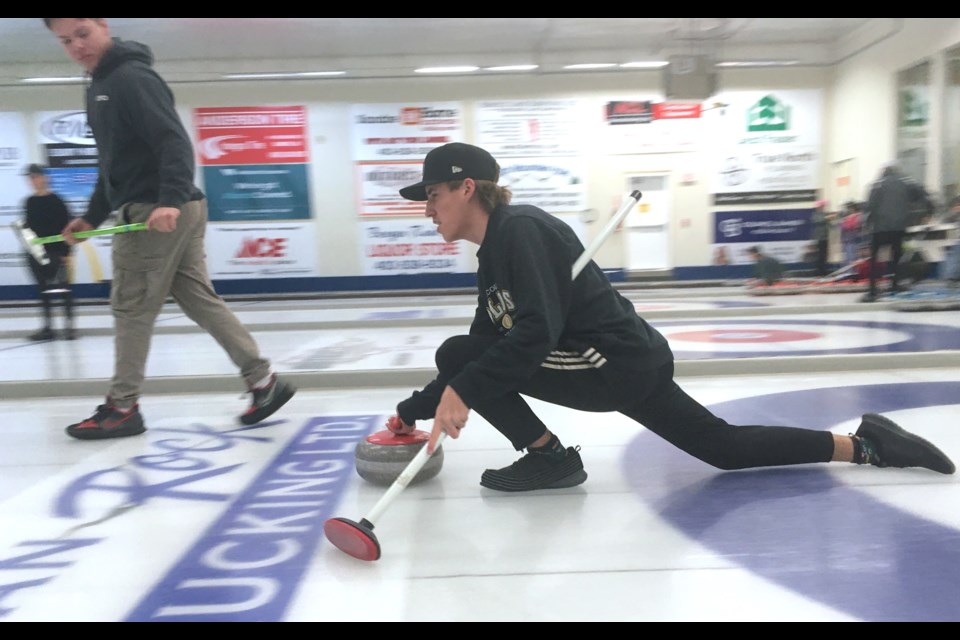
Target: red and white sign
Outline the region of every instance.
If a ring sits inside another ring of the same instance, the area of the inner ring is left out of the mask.
[[[194,110],[194,120],[198,137],[197,148],[202,165],[300,164],[309,162],[307,131],[307,114],[304,106],[284,107],[257,107],[199,108]]]
[[[608,101],[604,108],[605,120],[603,130],[605,146],[609,153],[619,155],[690,152],[699,150],[703,144],[702,108],[700,104],[680,102],[656,102],[652,100]]]
[[[316,241],[313,223],[228,224],[210,225],[207,232],[207,245],[209,270],[212,279],[235,279],[312,277],[318,275]]]
[[[654,119],[683,119],[700,118],[702,114],[702,105],[698,103],[665,102],[661,103],[654,103],[653,108]]]

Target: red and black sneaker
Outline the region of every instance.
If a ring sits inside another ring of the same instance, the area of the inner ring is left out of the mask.
[[[296,387],[278,378],[274,373],[269,384],[264,387],[250,390],[252,397],[251,405],[246,412],[239,416],[240,422],[245,425],[252,425],[262,421],[274,413],[290,400],[296,392]]]
[[[146,431],[142,415],[139,411],[139,406],[135,405],[130,411],[122,411],[109,404],[99,405],[94,415],[84,421],[70,425],[66,429],[66,433],[73,438],[87,440],[127,437],[141,434]]]

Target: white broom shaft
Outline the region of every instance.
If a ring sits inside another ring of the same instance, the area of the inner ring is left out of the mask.
[[[387,491],[369,512],[365,519],[373,525],[389,504],[399,493],[403,491],[424,466],[430,457],[427,452],[427,444],[426,441],[419,451]],[[442,431],[438,438],[435,450],[439,449],[447,434]]]
[[[399,493],[403,491],[426,463],[430,456],[427,452],[427,445],[425,442],[416,455],[366,516],[365,520],[373,525]],[[589,262],[602,244],[613,232],[621,221],[638,201],[642,195],[640,191],[634,191],[603,230],[577,260],[572,269],[573,280]],[[439,447],[446,437],[446,433],[441,431],[435,447],[435,452]]]
[[[639,191],[633,191],[621,207],[614,215],[600,233],[578,259],[574,264],[572,270],[572,278],[575,279],[586,265],[588,264],[600,247],[609,237],[634,206],[638,203],[643,194]]]

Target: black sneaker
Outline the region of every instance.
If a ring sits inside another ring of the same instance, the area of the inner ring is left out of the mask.
[[[29,340],[37,342],[44,341],[51,341],[55,339],[55,335],[51,328],[48,327],[40,330],[28,336]]]
[[[274,373],[270,383],[265,387],[249,391],[253,396],[251,405],[246,412],[239,417],[240,422],[246,425],[251,425],[262,421],[274,413],[290,400],[297,391],[294,386],[278,378]]]
[[[868,292],[862,296],[858,301],[866,303],[871,303],[875,302],[879,299],[876,294]]]
[[[565,458],[559,459],[543,453],[529,452],[511,465],[497,470],[487,469],[482,475],[480,483],[482,487],[505,492],[518,492],[544,489],[567,488],[582,484],[587,478],[579,452],[579,447],[567,447]]]
[[[99,405],[94,415],[83,421],[66,427],[66,434],[76,439],[89,440],[126,437],[142,434],[146,431],[142,415],[137,404],[128,412],[120,411],[108,403]]]
[[[876,450],[876,460],[869,460],[871,464],[880,467],[922,467],[945,474],[953,474],[956,466],[946,455],[930,442],[905,430],[886,417],[873,413],[863,415],[862,422],[855,435],[868,440]]]
[[[64,332],[63,336],[65,340],[72,341],[77,339],[78,335],[75,329],[71,328],[66,328]]]

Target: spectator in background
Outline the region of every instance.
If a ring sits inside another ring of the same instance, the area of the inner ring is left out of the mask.
[[[748,250],[755,262],[754,267],[754,277],[768,286],[775,284],[783,279],[784,268],[782,263],[775,258],[764,253],[760,246],[753,246]]]
[[[831,220],[833,216],[827,210],[828,201],[824,200],[818,200],[815,204],[812,219],[813,228],[812,241],[814,245],[815,253],[815,275],[819,277],[828,275],[828,250]]]
[[[719,266],[724,266],[730,264],[728,253],[726,247],[720,246],[715,249],[713,259],[713,264]]]
[[[863,222],[862,203],[855,201],[850,201],[845,204],[840,224],[841,243],[846,266],[852,265],[859,259],[858,250],[862,240],[862,226]]]
[[[960,286],[960,238],[951,246],[947,247],[944,256],[943,272],[942,277],[945,280],[954,288]],[[950,207],[946,213],[942,216],[941,223],[946,224],[955,224],[960,225],[960,196],[956,196],[951,202]]]
[[[55,339],[56,335],[53,329],[51,296],[48,292],[55,289],[61,290],[65,316],[64,339],[75,340],[76,335],[73,325],[73,299],[68,271],[72,248],[65,242],[56,242],[43,245],[50,262],[42,265],[30,252],[26,254],[28,265],[37,284],[43,314],[44,326],[28,338],[34,341],[47,341]],[[60,234],[71,218],[68,208],[60,196],[51,190],[46,169],[38,164],[30,164],[24,174],[30,181],[34,194],[26,198],[24,226],[42,238]]]
[[[932,209],[932,202],[924,187],[914,180],[901,172],[895,164],[889,164],[883,169],[879,178],[872,184],[864,211],[866,218],[865,230],[870,237],[870,255],[872,263],[877,263],[880,247],[889,247],[891,254],[889,264],[892,269],[891,291],[895,293],[903,290],[900,284],[901,273],[900,264],[903,254],[903,242],[906,231],[918,208]],[[869,291],[861,298],[861,302],[873,302],[877,300],[877,276],[876,271],[870,270]]]

